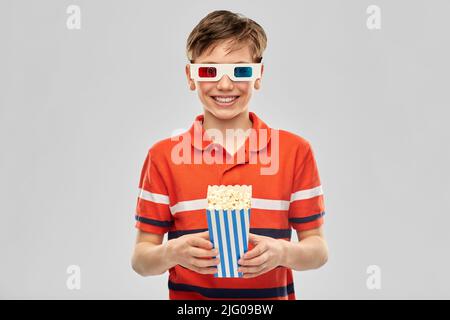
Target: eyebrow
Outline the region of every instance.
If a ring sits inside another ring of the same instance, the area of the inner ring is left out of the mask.
[[[240,61],[238,62],[233,62],[229,64],[237,64],[244,63],[248,64],[252,62]],[[219,64],[221,63],[213,62],[202,62],[202,64]]]

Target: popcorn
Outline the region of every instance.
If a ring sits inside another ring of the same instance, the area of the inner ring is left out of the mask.
[[[252,185],[219,185],[209,185],[207,191],[208,209],[212,210],[229,209],[249,209],[251,206]]]
[[[248,251],[248,241],[250,225],[250,218],[252,191],[252,185],[209,185],[207,191],[207,204],[206,213],[210,240],[213,243],[213,247],[219,249],[219,254],[220,262],[217,266],[218,270],[214,277],[224,278],[229,277],[234,278],[238,278],[242,277],[242,273],[237,271],[238,267],[237,261]]]

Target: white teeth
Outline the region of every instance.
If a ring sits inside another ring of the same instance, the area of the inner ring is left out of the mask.
[[[228,103],[233,101],[238,98],[236,97],[238,96],[234,96],[232,97],[213,97],[213,99],[221,103]]]

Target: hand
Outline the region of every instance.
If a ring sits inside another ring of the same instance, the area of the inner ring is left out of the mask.
[[[168,247],[169,255],[174,263],[174,264],[178,264],[189,269],[202,274],[213,274],[217,272],[217,266],[220,262],[218,257],[214,259],[212,257],[218,256],[218,249],[213,249],[213,245],[209,240],[209,231],[185,235],[168,241]]]
[[[243,278],[253,278],[269,271],[280,265],[284,258],[284,245],[280,239],[276,239],[269,237],[257,235],[250,233],[249,236],[249,242],[255,244],[254,248],[243,255],[243,257],[237,262],[242,266],[238,268],[238,272],[243,272]]]

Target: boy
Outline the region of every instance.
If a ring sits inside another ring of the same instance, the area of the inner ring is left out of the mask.
[[[323,193],[313,151],[308,141],[290,132],[272,129],[248,108],[253,88],[259,90],[263,71],[262,54],[266,47],[266,36],[262,27],[252,20],[231,12],[222,10],[210,13],[192,30],[187,42],[187,55],[191,63],[185,67],[190,90],[197,90],[205,114],[198,115],[188,131],[178,136],[159,141],[150,148],[142,168],[136,210],[137,239],[132,260],[132,268],[142,276],[162,274],[169,270],[169,299],[266,299],[295,300],[292,270],[316,269],[327,262],[328,252],[322,229],[324,210]],[[205,202],[208,185],[252,185],[252,201],[248,252],[238,261],[242,278],[214,278],[219,262],[217,250],[209,239]],[[290,242],[292,227],[296,230],[299,242]],[[168,241],[163,244],[163,236],[168,231]],[[229,135],[230,131],[238,134]]]

